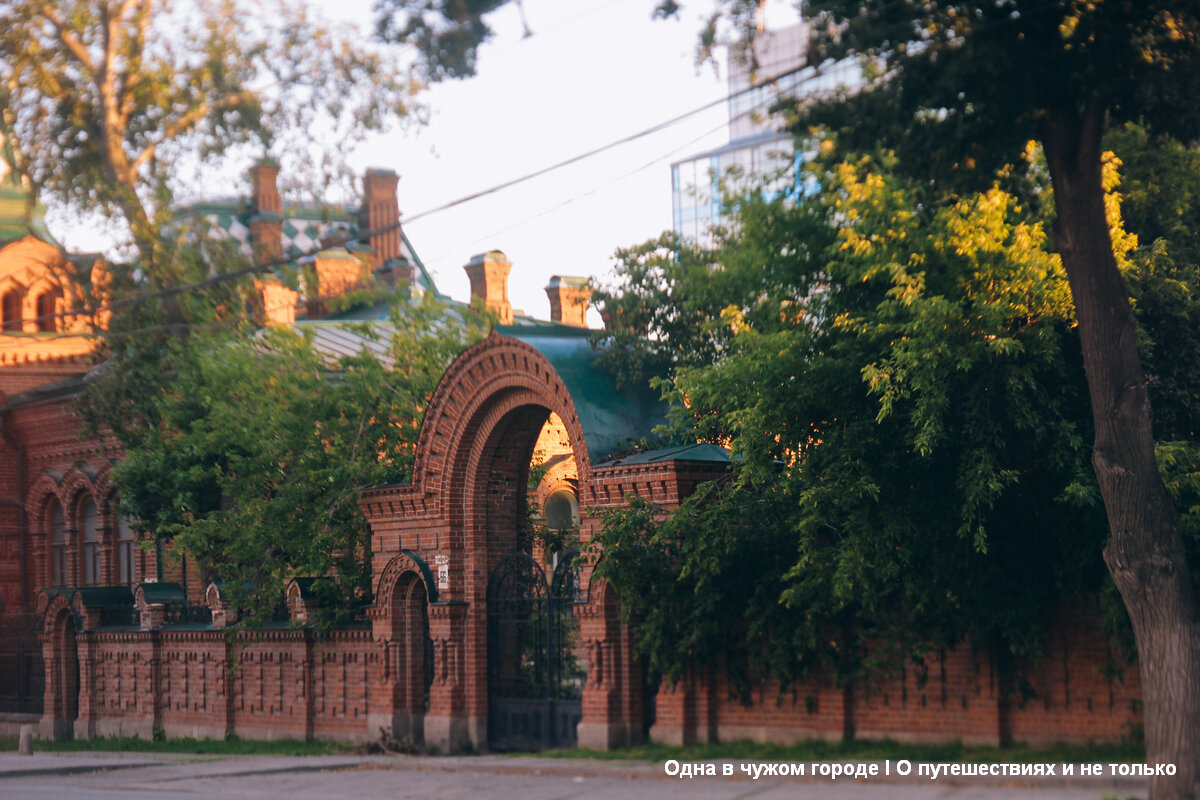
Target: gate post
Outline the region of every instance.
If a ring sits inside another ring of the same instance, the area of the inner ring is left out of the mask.
[[[579,747],[598,750],[608,750],[640,744],[642,740],[641,709],[641,675],[627,633],[621,624],[614,593],[606,583],[592,585],[593,600],[576,611],[580,619],[580,633],[588,654],[587,683],[583,693],[583,717],[577,729]]]
[[[465,634],[468,603],[452,601],[431,603],[429,611],[430,636],[433,643],[434,661],[434,675],[430,691],[430,709],[424,724],[426,742],[435,746],[443,753],[451,754],[469,747],[479,748],[480,744],[473,740],[466,699],[464,675]]]

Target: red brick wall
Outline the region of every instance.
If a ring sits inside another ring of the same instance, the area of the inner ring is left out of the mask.
[[[319,638],[311,629],[279,629],[231,642],[221,630],[172,628],[155,631],[90,630],[78,636],[80,690],[77,730],[82,735],[117,733],[201,736],[376,738],[380,725],[418,715],[423,686],[400,686],[408,675],[418,676],[415,622],[399,624],[394,616],[414,609],[389,599],[402,580],[411,597],[435,598],[426,611],[434,659],[429,711],[422,724],[427,739],[447,749],[487,746],[487,590],[492,568],[516,547],[515,530],[524,505],[529,458],[547,415],[557,414],[574,455],[582,509],[580,540],[590,542],[598,524],[586,508],[622,505],[631,493],[672,509],[701,483],[723,474],[722,465],[678,462],[593,467],[570,396],[547,362],[525,345],[495,335],[457,360],[445,374],[422,427],[413,483],[365,491],[359,501],[372,526],[373,569],[378,607],[372,610],[373,629],[340,630]],[[1051,626],[1045,658],[1017,666],[1025,694],[1006,697],[991,654],[968,643],[925,657],[923,670],[908,665],[897,675],[880,675],[847,689],[819,676],[781,691],[770,683],[753,687],[748,697],[736,696],[720,675],[692,675],[658,692],[653,737],[676,742],[746,738],[776,741],[848,735],[934,741],[1117,741],[1141,722],[1136,670],[1124,670],[1124,683],[1110,680],[1102,670],[1111,658],[1093,600],[1064,608]],[[48,572],[41,504],[51,495],[67,503],[81,492],[107,498],[106,469],[117,454],[110,445],[77,439],[77,423],[64,403],[13,411],[10,428],[25,450],[25,497],[32,591],[45,585]],[[589,746],[610,747],[640,741],[645,714],[641,665],[611,591],[591,581],[586,567],[582,579],[589,603],[578,610],[581,648],[589,664],[579,739]],[[14,453],[0,451],[0,492],[19,494]],[[0,505],[0,553],[10,554],[16,527]],[[47,714],[65,705],[50,695],[69,680],[47,681]],[[167,557],[164,578],[182,580],[184,562]],[[188,595],[199,600],[202,582],[188,563]],[[439,557],[449,563],[449,583],[437,586]],[[51,661],[71,649],[52,642],[44,649]],[[8,604],[11,563],[0,565]]]
[[[668,743],[744,739],[784,742],[807,738],[840,738],[851,731],[856,737],[925,742],[959,741],[994,745],[1009,741],[1042,744],[1061,742],[1118,742],[1130,736],[1141,723],[1140,694],[1136,667],[1121,670],[1121,680],[1108,680],[1104,669],[1110,662],[1107,638],[1098,627],[1099,614],[1094,601],[1080,601],[1061,610],[1050,625],[1047,656],[1016,665],[1013,694],[1006,699],[993,658],[984,650],[965,642],[955,648],[927,655],[923,666],[907,663],[896,676],[878,675],[845,690],[827,679],[814,679],[780,690],[769,681],[752,687],[747,697],[734,694],[723,680],[692,676],[677,686],[665,687],[658,693],[658,722],[651,735]],[[1025,685],[1027,697],[1022,698],[1019,686]]]
[[[1136,664],[1127,668],[1100,627],[1100,611],[1096,598],[1081,598],[1061,608],[1048,630],[1045,658],[1022,666],[1022,673],[1035,695],[1024,698],[1019,692],[1008,709],[1008,723],[1013,740],[1035,743],[1061,741],[1119,741],[1141,727],[1142,717],[1140,677]]]
[[[379,664],[379,650],[368,629],[339,630],[320,636],[307,629],[279,629],[248,635],[234,643],[220,630],[165,629],[150,631],[91,631],[79,635],[81,689],[77,736],[127,735],[149,737],[158,729],[169,737],[223,738],[228,734],[257,739],[292,738],[367,740],[379,734],[368,727],[367,712],[382,699],[371,696]]]

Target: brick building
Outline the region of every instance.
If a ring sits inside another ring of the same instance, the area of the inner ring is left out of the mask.
[[[154,735],[372,739],[383,730],[442,749],[533,749],[574,743],[606,749],[652,738],[674,743],[745,738],[775,741],[853,735],[936,741],[1075,741],[1120,739],[1141,720],[1136,669],[1114,678],[1101,669],[1111,661],[1093,600],[1082,599],[1061,609],[1048,658],[1023,669],[1030,690],[1019,698],[1005,695],[993,654],[971,642],[927,657],[925,665],[844,688],[818,677],[783,692],[764,684],[750,698],[733,698],[720,674],[691,674],[675,686],[650,686],[612,593],[573,558],[597,531],[596,509],[619,505],[632,493],[669,508],[729,467],[726,453],[708,444],[622,455],[625,443],[650,433],[665,411],[648,387],[620,386],[598,361],[583,328],[588,288],[576,278],[550,279],[551,321],[539,321],[513,311],[507,300],[508,260],[497,250],[474,257],[465,267],[475,294],[505,323],[454,361],[442,378],[426,412],[411,481],[363,490],[359,504],[371,524],[374,603],[364,623],[326,632],[309,625],[316,611],[306,578],[293,580],[286,592],[287,619],[250,638],[225,635],[235,617],[219,584],[201,585],[186,557],[140,545],[120,517],[107,474],[120,453],[112,443],[82,437],[71,404],[92,364],[92,321],[71,314],[102,297],[105,274],[97,259],[68,256],[51,238],[19,185],[7,179],[0,201],[0,391],[4,392],[0,421],[0,727],[37,719],[43,736]],[[336,354],[363,344],[336,323],[348,319],[384,324],[380,308],[331,313],[329,300],[371,276],[418,293],[438,290],[397,225],[394,173],[371,171],[364,180],[364,205],[341,214],[284,206],[275,187],[274,165],[256,167],[251,200],[195,205],[188,212],[258,257],[294,256],[304,279],[267,275],[255,285],[264,322],[313,326],[317,343]]]

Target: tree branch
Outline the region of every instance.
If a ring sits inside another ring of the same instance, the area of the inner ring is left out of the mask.
[[[205,103],[195,107],[168,125],[161,135],[143,149],[133,161],[132,168],[137,171],[154,156],[158,146],[179,136],[195,125],[211,112],[233,107],[257,94],[255,90],[244,90],[222,98],[217,102],[210,104]]]
[[[134,91],[140,83],[141,74],[134,64],[140,64],[145,48],[145,44],[154,0],[126,0],[120,13],[123,20],[135,3],[140,7],[135,17],[136,21],[127,63],[122,77],[119,101],[119,113],[123,124],[127,124],[130,115],[134,107],[135,100]]]
[[[65,23],[53,5],[47,4],[42,6],[42,14],[54,26],[59,40],[72,56],[93,75],[96,75],[96,68],[90,54],[82,42]]]

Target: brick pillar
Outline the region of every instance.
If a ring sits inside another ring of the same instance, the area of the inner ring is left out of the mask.
[[[307,742],[313,740],[315,728],[315,706],[314,697],[316,690],[314,683],[314,634],[312,628],[306,628],[301,631],[300,640],[294,650],[296,669],[295,713],[304,722],[303,737]],[[280,693],[282,702],[286,702],[287,692],[281,687]]]
[[[552,321],[576,327],[587,328],[586,314],[592,291],[586,278],[559,276],[552,277],[545,290],[550,301]]]
[[[145,683],[151,706],[152,731],[157,732],[163,728],[164,711],[169,698],[159,690],[162,685],[162,671],[163,660],[161,631],[157,629],[149,632],[151,639],[151,648],[148,666],[148,673],[145,679]]]
[[[433,745],[442,753],[451,754],[470,746],[478,750],[486,749],[486,721],[482,726],[482,742],[480,738],[479,722],[469,714],[465,686],[465,649],[467,604],[460,602],[439,602],[430,605],[429,623],[434,652],[434,674],[430,694],[430,709],[424,720],[424,732],[426,743]]]
[[[714,683],[711,677],[698,675],[694,670],[690,670],[675,685],[664,684],[658,692],[656,706],[656,722],[649,734],[655,742],[671,745],[682,745],[717,741],[717,722]]]
[[[619,624],[617,657],[615,667],[619,675],[621,690],[617,698],[619,708],[618,712],[624,727],[624,746],[634,746],[642,744],[645,739],[645,679],[643,663],[634,650],[632,633],[628,624]]]
[[[609,750],[638,743],[641,739],[641,681],[630,680],[641,676],[629,667],[633,658],[627,637],[623,636],[616,602],[608,588],[596,586],[594,590],[596,595],[592,602],[577,611],[580,621],[580,636],[585,645],[588,662],[587,682],[582,695],[582,718],[577,728],[578,746],[601,750]]]
[[[116,585],[117,581],[115,557],[114,527],[102,524],[97,527],[97,543],[99,564],[98,575],[98,584],[106,586]]]
[[[277,186],[279,167],[274,161],[262,160],[250,170],[252,185],[252,215],[250,219],[251,238],[256,261],[264,261],[277,258],[282,255],[282,202]]]
[[[214,721],[218,727],[214,734],[214,738],[228,737],[234,733],[234,689],[235,683],[231,676],[231,669],[236,668],[233,656],[234,644],[228,637],[224,637],[224,642],[221,659],[215,664],[218,671],[215,677],[215,698]]]
[[[507,279],[512,266],[502,251],[493,250],[486,253],[473,256],[464,268],[470,281],[472,298],[480,297],[485,307],[497,314],[500,324],[505,325],[512,324],[513,318],[512,308],[507,295]]]
[[[76,699],[79,693],[78,635],[75,628],[74,618],[69,605],[61,595],[50,602],[50,611],[44,609],[46,594],[39,598],[39,609],[49,621],[45,626],[42,639],[45,676],[45,689],[43,697],[43,715],[39,725],[39,738],[58,741],[71,738],[74,734],[74,726],[78,713]]]
[[[79,586],[83,581],[83,574],[81,560],[80,532],[78,528],[68,527],[64,531],[65,539],[65,566],[63,580],[63,586]]]
[[[678,746],[695,742],[694,729],[694,705],[692,699],[693,690],[685,678],[673,684],[661,684],[656,697],[656,721],[650,732],[650,737],[654,742],[670,746]]]
[[[82,632],[77,637],[77,647],[79,666],[78,713],[74,725],[74,739],[90,739],[96,735],[96,720],[100,710],[97,706],[97,699],[95,695],[96,673],[95,653],[96,645],[94,633]]]

